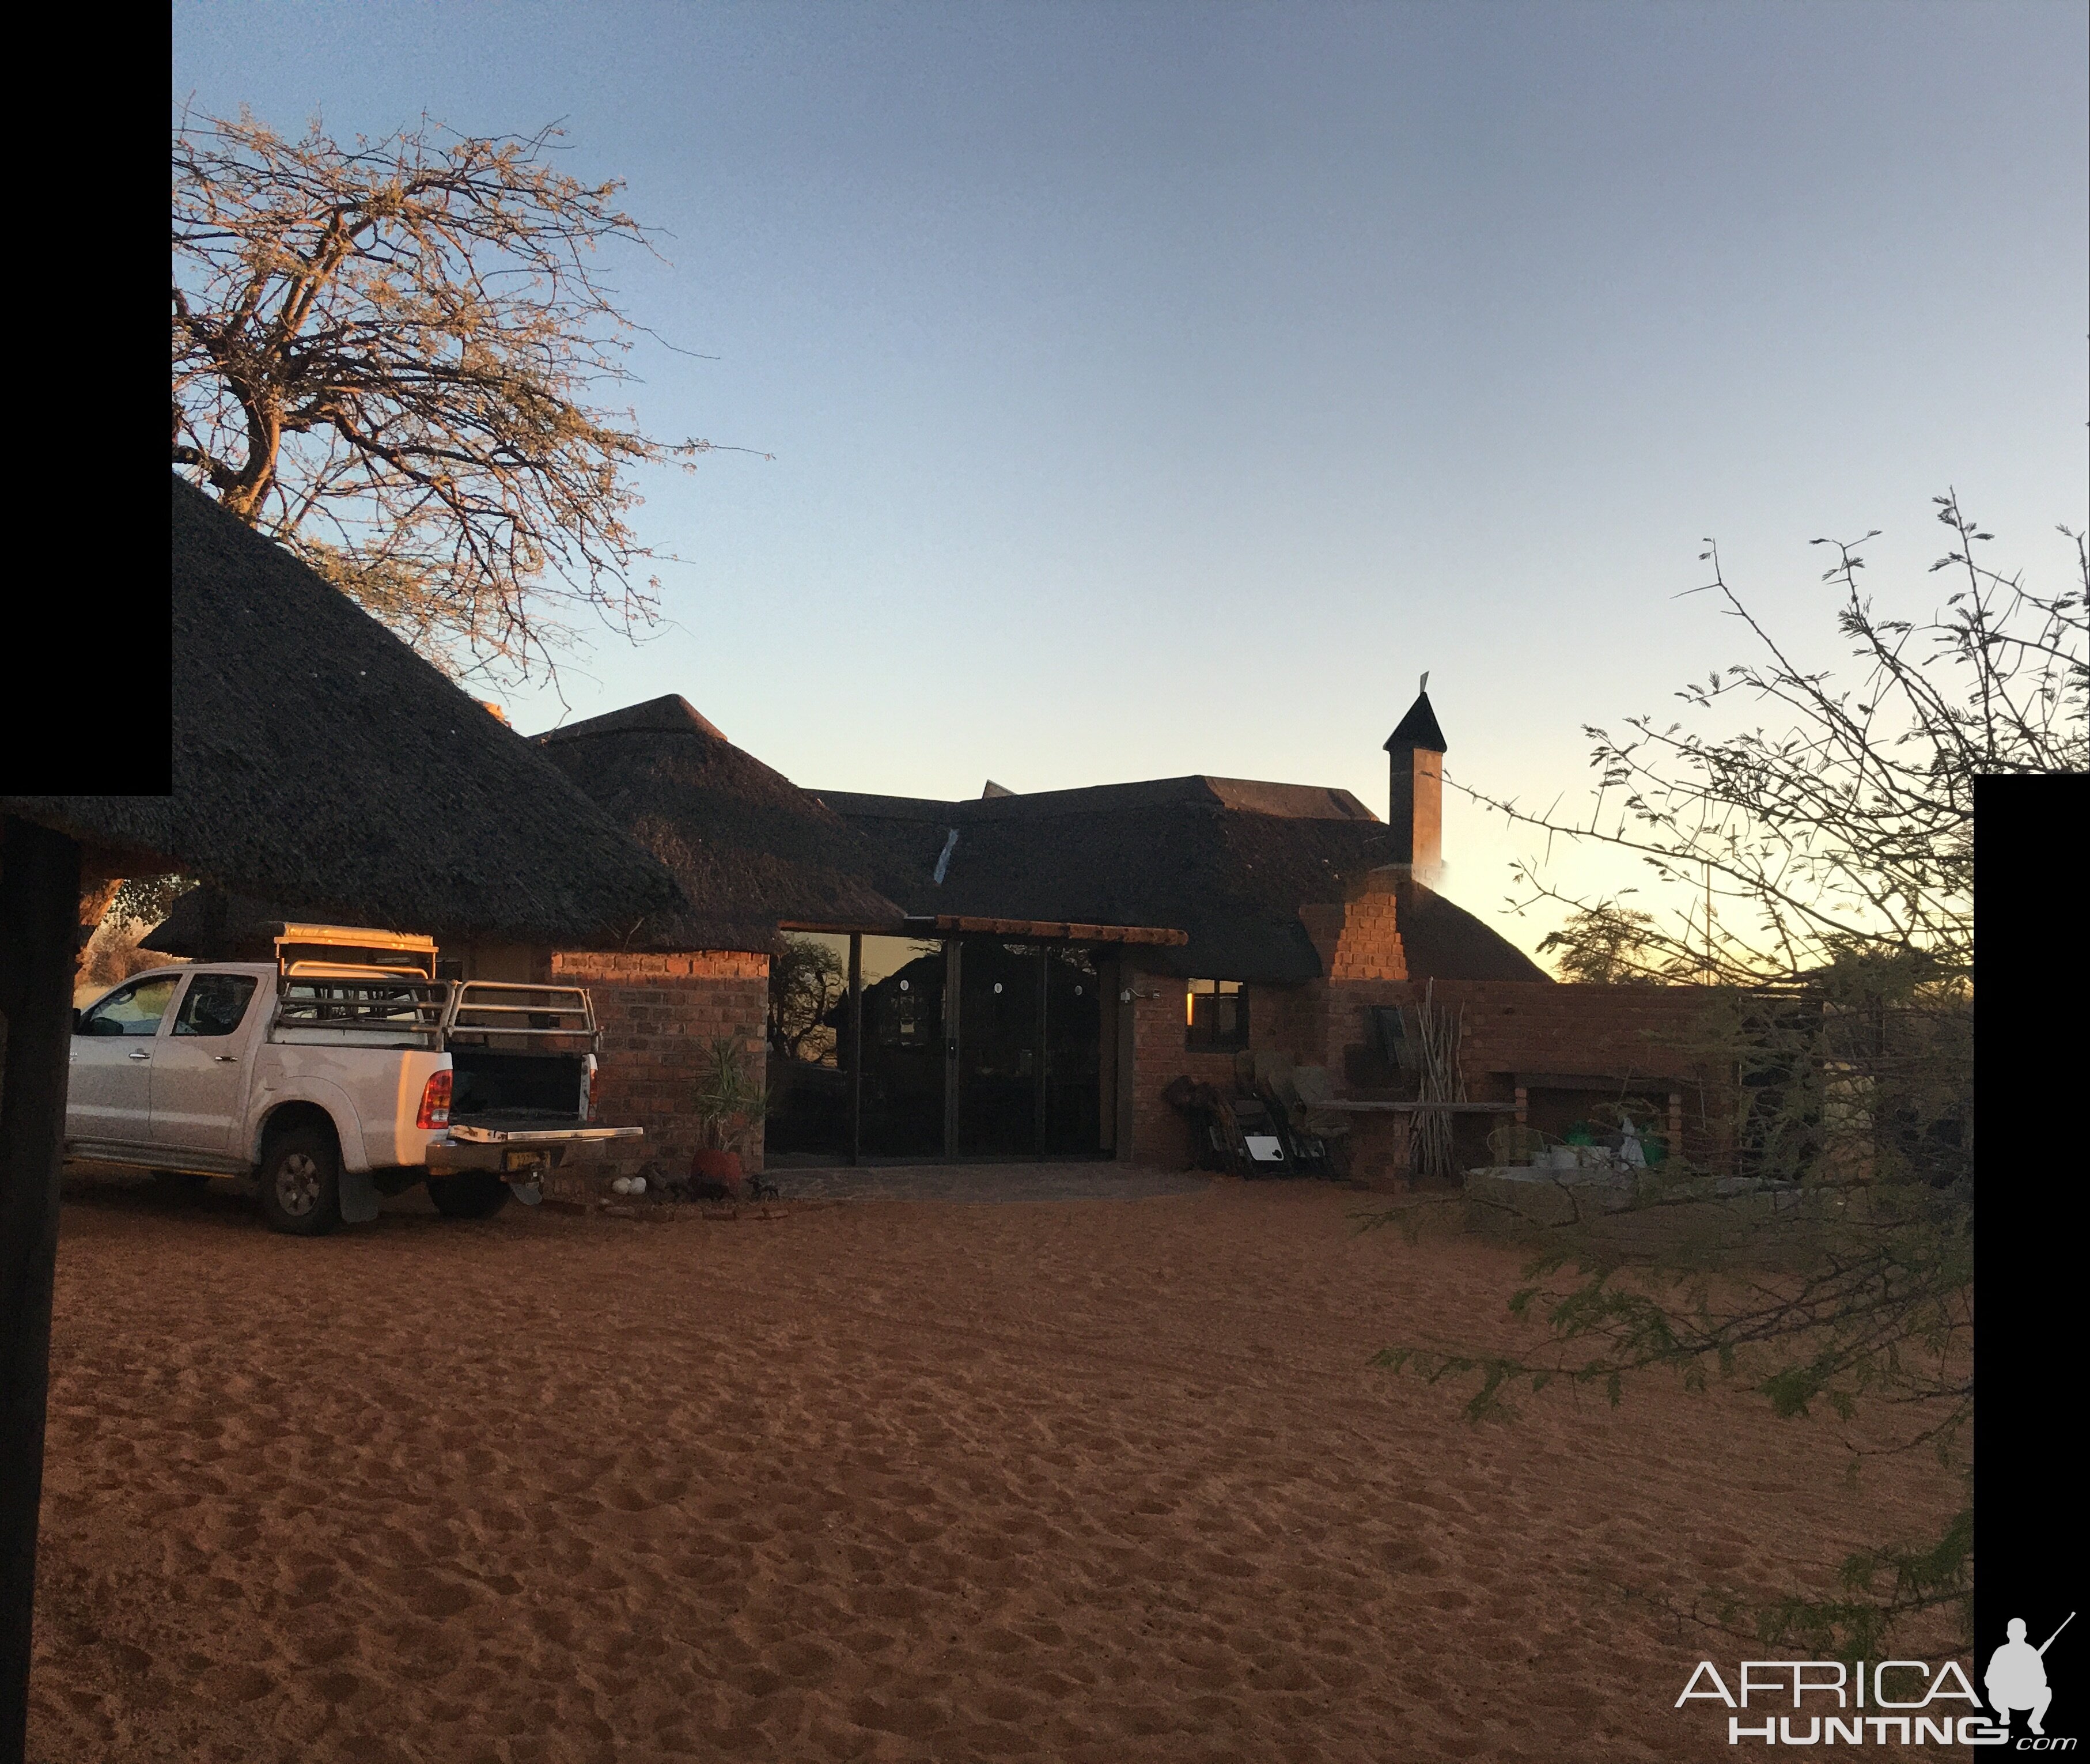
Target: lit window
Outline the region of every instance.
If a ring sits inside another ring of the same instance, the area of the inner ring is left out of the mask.
[[[1248,1000],[1241,982],[1194,979],[1189,982],[1186,998],[1187,1045],[1193,1048],[1228,1050],[1245,1048],[1249,1043]]]

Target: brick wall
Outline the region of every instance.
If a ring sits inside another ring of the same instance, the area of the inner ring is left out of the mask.
[[[1188,1047],[1185,982],[1171,976],[1142,972],[1129,976],[1133,984],[1133,1142],[1122,1155],[1162,1168],[1180,1168],[1192,1162],[1193,1148],[1189,1121],[1162,1098],[1172,1081],[1184,1075],[1231,1091],[1236,1081],[1236,1053],[1193,1049]],[[1250,1049],[1288,1051],[1297,1063],[1322,1063],[1327,1037],[1326,985],[1318,983],[1309,986],[1246,985]]]
[[[1691,1043],[1709,1000],[1705,988],[1439,979],[1433,990],[1438,1007],[1463,1009],[1460,1057],[1471,1099],[1512,1101],[1517,1073],[1598,1075],[1646,1082],[1649,1099],[1662,1108],[1673,1082],[1680,1084],[1684,1098],[1684,1150],[1695,1157],[1708,1157],[1725,1136],[1720,1099],[1724,1074],[1701,1069]],[[1341,1080],[1348,1051],[1371,1045],[1370,1006],[1415,1004],[1426,992],[1422,983],[1313,984],[1323,1013],[1326,1061]],[[1556,1132],[1602,1097],[1593,1092],[1536,1096],[1532,1103],[1533,1124]],[[1460,1157],[1481,1158],[1488,1123],[1477,1119],[1460,1124]],[[1565,1112],[1557,1122],[1546,1116],[1549,1105]]]
[[[1702,987],[1531,983],[1439,981],[1434,990],[1438,1004],[1465,1006],[1463,1056],[1470,1082],[1477,1073],[1583,1073],[1668,1078],[1679,1076],[1693,1063],[1688,1045],[1694,1025],[1707,1009],[1710,995]]]
[[[1439,1003],[1465,1005],[1461,1054],[1472,1095],[1508,1099],[1513,1093],[1511,1073],[1591,1074],[1619,1077],[1659,1108],[1673,1090],[1681,1095],[1682,1151],[1697,1160],[1718,1162],[1729,1136],[1726,1111],[1731,1074],[1706,1065],[1702,1026],[1716,996],[1704,987],[1439,982],[1435,992]],[[1603,1096],[1555,1093],[1531,1098],[1533,1124],[1557,1133]]]
[[[727,951],[640,954],[567,951],[551,955],[551,979],[587,987],[602,1035],[598,1119],[605,1125],[639,1125],[647,1134],[638,1147],[585,1167],[585,1183],[629,1172],[652,1160],[680,1174],[698,1143],[699,1129],[690,1104],[710,1041],[727,1035],[740,1040],[759,1075],[764,1048],[769,958],[759,953]],[[745,1157],[751,1171],[763,1167],[759,1129]]]
[[[1398,926],[1396,900],[1391,888],[1369,880],[1366,890],[1345,903],[1308,905],[1301,909],[1300,918],[1322,959],[1325,975],[1331,983],[1405,980],[1408,971]]]
[[[1186,982],[1172,976],[1127,970],[1127,979],[1134,993],[1133,1009],[1133,1142],[1129,1155],[1142,1163],[1164,1168],[1184,1168],[1191,1163],[1193,1149],[1188,1120],[1163,1101],[1161,1092],[1177,1077],[1186,1074],[1222,1089],[1232,1087],[1235,1056],[1232,1052],[1193,1052],[1187,1048]],[[1255,1024],[1253,1004],[1250,1011],[1251,1030]]]
[[[1251,984],[1246,987],[1251,1048],[1255,1050],[1280,1050],[1291,1053],[1296,1063],[1317,1063],[1323,1039],[1321,1026],[1322,1016],[1314,986]]]
[[[1664,1107],[1672,1081],[1680,1081],[1685,1098],[1684,1149],[1696,1158],[1709,1156],[1722,1138],[1720,1073],[1695,1070],[1689,1038],[1708,1001],[1702,988],[1438,980],[1433,994],[1438,1006],[1464,1009],[1460,1056],[1472,1099],[1512,1101],[1516,1073],[1580,1073],[1648,1079],[1653,1101]],[[1375,1049],[1370,1007],[1413,1005],[1424,995],[1424,984],[1402,979],[1355,978],[1286,987],[1248,987],[1251,1047],[1288,1051],[1298,1063],[1326,1065],[1341,1094],[1355,1094],[1353,1052]],[[1189,1051],[1185,1045],[1183,983],[1166,976],[1139,974],[1134,1009],[1134,1157],[1166,1168],[1182,1168],[1191,1160],[1189,1124],[1161,1099],[1168,1083],[1184,1073],[1224,1089],[1233,1083],[1234,1055]],[[1405,1176],[1408,1122],[1391,1116],[1358,1116],[1349,1137],[1352,1173],[1378,1184]],[[1469,1116],[1458,1122],[1460,1160],[1484,1162],[1491,1117]],[[1322,921],[1334,941],[1369,927],[1387,952],[1386,920],[1336,908],[1345,918]],[[1550,1100],[1576,1114],[1600,1099],[1539,1098],[1533,1104],[1533,1124],[1560,1129],[1544,1116]],[[1348,966],[1352,974],[1365,965],[1361,949]]]

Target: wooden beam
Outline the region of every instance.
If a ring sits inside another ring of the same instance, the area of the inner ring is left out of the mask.
[[[909,930],[917,935],[927,933],[985,935],[1027,940],[1063,941],[1094,944],[1131,944],[1160,946],[1181,946],[1189,941],[1186,932],[1168,927],[1109,925],[1081,922],[1046,921],[955,914],[911,914],[905,922]]]
[[[1390,1100],[1329,1099],[1301,1105],[1309,1112],[1325,1111],[1358,1113],[1417,1114],[1420,1113],[1477,1114],[1514,1113],[1520,1105],[1513,1102],[1428,1100]]]

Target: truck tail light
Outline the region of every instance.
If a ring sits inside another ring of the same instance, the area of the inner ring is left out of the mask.
[[[454,1079],[451,1069],[445,1069],[432,1073],[426,1082],[415,1122],[417,1129],[426,1129],[446,1127],[449,1123]]]
[[[599,1097],[600,1079],[600,1066],[591,1061],[588,1072],[586,1119],[591,1123],[596,1119]]]

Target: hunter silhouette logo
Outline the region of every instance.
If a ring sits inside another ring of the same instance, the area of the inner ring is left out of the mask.
[[[2015,1711],[2027,1711],[2031,1735],[2045,1736],[2044,1718],[2053,1697],[2047,1680],[2044,1656],[2075,1614],[2073,1611],[2036,1650],[2028,1642],[2028,1624],[2021,1617],[2010,1619],[2006,1626],[2007,1640],[1990,1655],[1983,1684],[1999,1723],[2007,1727]]]

